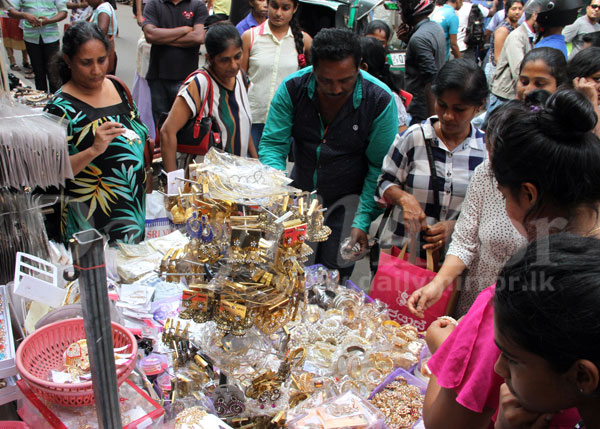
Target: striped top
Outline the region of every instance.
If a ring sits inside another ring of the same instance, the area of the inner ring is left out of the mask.
[[[249,56],[248,76],[253,85],[250,89],[248,96],[254,123],[265,123],[272,99],[277,89],[286,77],[299,69],[298,62],[298,55],[295,44],[294,37],[290,28],[285,36],[279,41],[272,33],[267,20],[259,26],[251,29],[251,44]]]
[[[247,93],[249,81],[241,69],[236,77],[235,86],[231,91],[221,85],[211,76],[213,88],[213,115],[217,120],[221,135],[222,149],[229,153],[244,157],[248,156],[248,146],[252,121]],[[203,74],[196,74],[185,81],[178,93],[185,100],[192,112],[194,117],[198,115],[197,110],[202,104],[208,89],[208,80]],[[208,101],[204,109],[204,115],[208,115],[209,109]]]
[[[39,18],[44,17],[49,18],[54,16],[61,11],[67,12],[67,9],[65,0],[11,0],[15,9],[25,13],[30,13]],[[31,43],[39,44],[40,36],[45,44],[52,43],[59,40],[59,34],[58,23],[49,24],[36,28],[32,27],[26,19],[21,20],[23,25],[24,41]]]

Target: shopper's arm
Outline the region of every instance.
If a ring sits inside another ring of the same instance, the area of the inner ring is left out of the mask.
[[[136,11],[136,19],[138,23],[139,27],[140,25],[141,27],[144,20],[144,18],[142,10],[143,3],[142,0],[137,0],[135,1]]]
[[[145,23],[143,30],[145,37],[148,43],[160,45],[169,45],[193,31],[193,28],[189,26],[184,26],[172,28],[161,28],[149,23]]]
[[[451,52],[454,58],[459,58],[461,57],[461,53],[458,46],[457,41],[457,34],[450,34],[449,36]]]
[[[566,44],[567,43],[572,42],[573,39],[578,35],[579,27],[579,21],[577,20],[572,24],[567,26],[563,28],[562,35],[564,36]]]
[[[504,27],[499,27],[494,34],[494,46],[492,47],[494,51],[494,57],[497,62],[506,39],[509,33],[508,29]]]
[[[33,27],[37,27],[41,26],[41,22],[37,17],[30,13],[24,12],[19,11],[13,8],[9,8],[8,13],[9,17],[21,20],[25,20]]]
[[[160,130],[161,154],[166,172],[170,172],[177,169],[176,157],[177,147],[177,134],[193,114],[185,99],[181,96],[177,96],[169,113],[167,118],[162,126]]]
[[[258,151],[259,158],[262,163],[277,169],[286,171],[286,161],[290,148],[290,140],[292,133],[292,129],[294,122],[294,110],[292,102],[286,86],[287,78],[278,88],[272,100],[262,136],[259,144]]]
[[[192,27],[192,31],[188,33],[180,38],[167,44],[171,46],[184,48],[197,46],[201,45],[204,41],[205,35],[204,24],[197,24]]]
[[[97,157],[104,153],[112,140],[125,132],[125,128],[121,123],[115,122],[105,122],[96,129],[94,140],[92,146],[76,154],[70,156],[69,159],[74,176],[78,174]]]
[[[58,13],[53,16],[48,18],[44,17],[39,18],[39,22],[40,21],[42,26],[56,23],[61,21],[67,18],[67,11],[59,11]]]
[[[366,154],[368,169],[360,197],[360,201],[353,222],[352,227],[360,229],[367,233],[371,223],[381,212],[374,198],[377,186],[378,178],[382,170],[383,161],[394,141],[397,134],[398,126],[398,116],[396,104],[391,94],[389,94],[389,102],[385,108],[371,124],[369,136],[369,144],[367,147]]]
[[[246,30],[241,37],[242,41],[242,63],[241,65],[245,72],[248,73],[249,61],[250,52],[251,46],[251,37],[252,27],[251,29]]]
[[[98,16],[98,26],[102,32],[106,35],[108,35],[108,31],[110,26],[111,19],[107,12],[101,12]]]
[[[477,413],[466,408],[459,404],[456,399],[457,395],[452,389],[443,388],[438,384],[435,376],[431,374],[426,394],[423,409],[423,416],[424,424],[427,429],[486,429],[489,427],[494,411],[485,407],[482,413]]]

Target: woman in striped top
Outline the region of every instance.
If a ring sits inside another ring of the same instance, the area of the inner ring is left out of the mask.
[[[199,72],[188,77],[182,86],[165,122],[160,131],[162,157],[166,171],[176,170],[177,133],[186,124],[189,119],[198,115],[198,111],[211,85],[213,94],[212,104],[213,116],[217,121],[221,138],[221,150],[240,156],[257,158],[257,153],[250,135],[252,119],[247,94],[249,82],[241,67],[242,53],[242,43],[237,29],[229,24],[215,24],[209,29],[205,39],[207,66]],[[205,114],[209,112],[210,99],[204,108]]]

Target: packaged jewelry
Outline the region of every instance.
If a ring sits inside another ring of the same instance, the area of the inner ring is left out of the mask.
[[[372,394],[369,400],[371,404],[377,407],[385,416],[386,424],[392,429],[403,429],[412,428],[415,423],[421,418],[426,385],[405,371],[400,369],[388,377]]]
[[[353,391],[349,391],[324,402],[318,406],[312,408],[290,411],[291,415],[288,416],[288,428],[292,429],[311,428],[350,428],[383,429],[385,426],[385,417],[379,410]]]

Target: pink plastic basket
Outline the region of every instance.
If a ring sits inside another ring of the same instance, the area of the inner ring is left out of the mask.
[[[17,421],[0,421],[0,429],[30,429],[30,426],[23,422]]]
[[[55,383],[47,380],[51,370],[63,369],[63,353],[72,343],[85,338],[84,322],[80,317],[56,322],[39,329],[26,338],[19,347],[16,354],[16,365],[20,374],[34,392],[39,396],[53,403],[73,407],[89,405],[94,403],[94,395],[91,381],[82,383],[71,384]],[[137,355],[137,343],[134,336],[125,327],[112,322],[114,348],[119,348],[128,345],[132,346],[126,351]],[[135,365],[135,357],[126,365],[117,367],[117,381],[119,386],[127,379]]]

